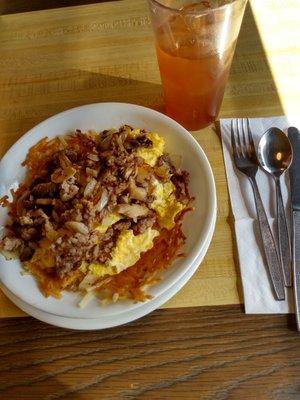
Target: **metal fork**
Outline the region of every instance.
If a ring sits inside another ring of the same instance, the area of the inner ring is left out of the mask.
[[[252,187],[253,191],[259,226],[265,257],[276,300],[284,300],[285,296],[284,281],[279,258],[276,248],[275,242],[266,214],[261,198],[257,184],[256,178],[256,174],[258,170],[258,162],[255,150],[253,139],[250,128],[248,118],[246,121],[242,119],[241,121],[237,120],[231,120],[231,141],[233,152],[233,158],[237,169],[248,177]]]

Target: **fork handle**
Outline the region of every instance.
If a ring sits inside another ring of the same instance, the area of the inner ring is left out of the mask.
[[[255,177],[249,177],[253,190],[257,215],[262,242],[268,269],[275,294],[276,300],[285,300],[285,292],[282,271],[279,258],[277,253],[275,241],[269,224],[259,191]]]

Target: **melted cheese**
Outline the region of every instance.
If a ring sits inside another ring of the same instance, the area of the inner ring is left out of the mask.
[[[184,208],[184,205],[177,200],[174,193],[175,187],[172,182],[162,183],[156,180],[153,185],[153,194],[155,197],[155,199],[150,206],[157,212],[158,216],[158,221],[161,227],[168,229],[172,229],[175,224],[175,218],[178,213]]]
[[[144,159],[145,162],[151,166],[155,165],[158,158],[162,155],[164,151],[164,147],[165,143],[164,139],[157,134],[152,132],[150,132],[146,134],[147,138],[151,140],[152,142],[152,147],[147,148],[145,147],[140,147],[136,150],[135,154],[140,157]],[[134,129],[130,134],[133,136],[137,136],[141,133],[139,129]]]
[[[142,253],[147,251],[153,247],[153,241],[155,237],[159,235],[159,231],[149,228],[143,233],[138,235],[134,235],[132,230],[126,230],[121,233],[111,254],[111,259],[104,264],[98,263],[87,264],[83,262],[80,268],[84,273],[89,272],[99,277],[116,274],[135,264],[140,258]]]

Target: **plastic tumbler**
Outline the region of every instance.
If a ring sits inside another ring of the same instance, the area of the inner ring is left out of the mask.
[[[164,94],[166,113],[189,130],[195,130],[203,128],[214,122],[218,115],[222,101],[239,32],[247,0],[223,1],[159,0],[148,0],[155,37],[157,56]]]

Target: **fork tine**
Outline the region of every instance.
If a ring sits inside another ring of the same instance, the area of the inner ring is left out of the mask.
[[[245,129],[244,121],[246,120],[242,119],[241,120],[241,128],[242,134],[243,144],[245,155],[245,156],[250,157],[249,146],[247,144]]]
[[[237,135],[234,133],[238,130],[236,128],[235,130],[235,125],[237,125],[237,121],[234,119],[232,119],[231,122],[231,143],[233,151],[234,158],[235,157],[240,157],[241,153],[241,148],[240,143],[237,142],[236,137]]]
[[[237,151],[235,137],[234,133],[233,120],[231,120],[231,145],[233,150],[233,154],[234,156],[238,156],[238,152]]]
[[[234,120],[236,121],[236,131],[237,141],[239,149],[239,152],[241,156],[245,156],[244,149],[244,147],[241,142],[239,123],[239,120],[238,119]]]
[[[246,122],[247,120],[247,125],[248,137],[249,143],[251,147],[252,152],[256,153],[255,152],[255,148],[253,139],[250,127],[249,119],[247,117]]]

